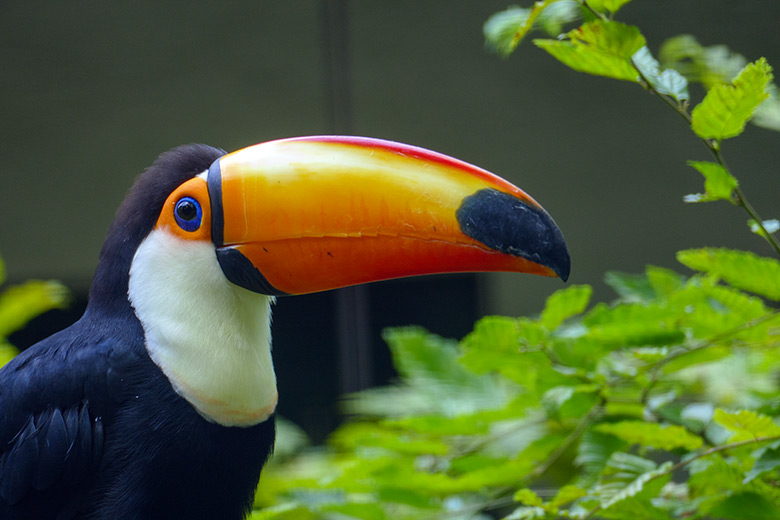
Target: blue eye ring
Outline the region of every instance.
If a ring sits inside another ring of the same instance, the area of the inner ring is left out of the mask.
[[[202,219],[202,209],[200,203],[192,197],[183,197],[176,203],[174,211],[175,220],[181,229],[188,232],[192,232],[196,231],[200,228]]]

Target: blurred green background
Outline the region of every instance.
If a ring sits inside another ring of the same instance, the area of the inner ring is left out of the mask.
[[[506,61],[485,50],[481,25],[492,14],[509,6],[508,1],[478,0],[364,2],[339,0],[139,2],[37,1],[10,0],[0,5],[0,142],[2,147],[0,252],[7,263],[9,279],[59,278],[74,291],[74,311],[35,323],[18,342],[31,342],[79,314],[107,227],[132,180],[163,151],[181,143],[202,142],[232,150],[269,139],[320,133],[354,133],[408,142],[459,157],[508,178],[534,196],[552,214],[566,235],[572,257],[572,283],[594,283],[598,300],[612,297],[601,281],[605,270],[640,272],[649,263],[678,269],[673,254],[681,248],[714,245],[770,252],[760,239],[745,232],[743,214],[724,204],[685,206],[681,196],[702,190],[700,175],[684,164],[687,159],[708,160],[707,152],[674,113],[635,85],[584,76],[567,69],[528,42]],[[489,313],[517,315],[536,312],[561,282],[524,275],[495,274],[381,283],[345,298],[330,294],[280,301],[275,317],[275,342],[282,412],[311,429],[329,429],[335,395],[393,377],[377,331],[387,325],[418,323],[444,335],[463,335],[478,315]],[[619,12],[621,21],[640,25],[654,53],[665,38],[689,32],[706,45],[725,43],[751,61],[762,55],[780,68],[780,3],[776,0],[636,0]],[[743,138],[725,144],[726,157],[758,211],[766,218],[780,216],[779,134],[751,126]],[[350,307],[363,315],[352,325]],[[364,337],[350,347],[350,333]]]

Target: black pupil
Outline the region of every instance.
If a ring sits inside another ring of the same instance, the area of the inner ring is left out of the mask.
[[[194,220],[197,216],[197,209],[195,205],[192,201],[185,201],[180,202],[177,206],[176,210],[178,215],[182,220],[189,221]]]

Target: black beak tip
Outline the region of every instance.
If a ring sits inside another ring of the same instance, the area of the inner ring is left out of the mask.
[[[513,195],[490,188],[480,190],[465,198],[455,214],[463,233],[495,250],[511,255],[525,258],[540,265],[546,266],[556,273],[564,282],[568,280],[570,272],[570,258],[566,243],[562,233],[550,215],[537,206],[531,206]]]

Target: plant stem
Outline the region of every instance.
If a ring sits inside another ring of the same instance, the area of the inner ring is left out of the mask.
[[[747,199],[742,189],[738,186],[734,189],[735,204],[743,208],[760,229],[760,234],[774,250],[776,254],[780,257],[780,243],[764,226],[763,221]],[[661,93],[657,90],[636,64],[630,57],[629,62],[637,72],[641,82],[646,89],[657,96],[666,104],[682,117],[690,128],[692,121],[692,117],[685,107],[669,96]],[[721,154],[719,142],[699,137],[715,158],[715,159],[728,173],[732,175]],[[609,22],[611,19],[591,6],[587,0],[578,0],[581,6],[587,10],[600,20]]]

